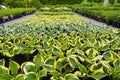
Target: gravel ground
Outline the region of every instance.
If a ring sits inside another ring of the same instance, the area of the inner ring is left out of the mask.
[[[20,18],[16,19],[3,23],[2,24],[6,26],[9,26],[13,24],[18,23],[28,18],[33,15],[35,14],[29,14],[31,15],[24,16]]]

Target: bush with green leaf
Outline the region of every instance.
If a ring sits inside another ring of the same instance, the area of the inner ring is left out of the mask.
[[[117,79],[119,80],[119,64],[120,38],[119,39],[120,30],[114,29],[108,26],[96,26],[91,23],[76,23],[72,22],[74,23],[68,23],[44,24],[39,25],[37,24],[21,24],[13,25],[9,27],[1,27],[0,30],[0,53],[5,56],[12,57],[7,68],[5,65],[5,61],[4,60],[0,60],[0,79],[3,80],[7,79],[12,80],[10,79],[21,80],[36,80],[43,79],[46,77],[50,76],[50,78],[48,79],[55,80],[53,79],[61,80],[65,79],[66,80],[73,80],[86,79],[84,80],[94,79],[99,80],[104,78],[105,77],[109,78],[109,76],[111,80]],[[34,56],[33,61],[27,61],[21,64],[16,63],[18,62],[13,61],[14,56],[17,55],[22,54],[26,56],[26,58],[29,58],[29,55],[34,53],[38,54]]]

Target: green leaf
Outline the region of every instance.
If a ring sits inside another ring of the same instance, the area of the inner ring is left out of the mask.
[[[0,75],[4,75],[9,74],[9,69],[3,66],[0,66]]]
[[[39,71],[39,76],[42,77],[46,77],[47,75],[47,70],[45,69],[43,69]]]
[[[99,50],[104,51],[105,51],[109,50],[109,45],[106,45],[104,46]]]
[[[85,77],[85,74],[81,73],[80,71],[76,71],[75,73],[74,71],[74,75],[78,76],[79,77]]]
[[[78,56],[77,56],[80,60],[84,62],[86,60],[87,62],[88,58],[83,51],[79,50],[76,52],[78,52]]]
[[[65,76],[65,80],[79,80],[78,77],[73,74],[66,74]]]
[[[106,74],[101,70],[99,70],[101,69],[97,70],[90,75],[91,77],[97,80],[99,80],[108,75]]]
[[[19,74],[18,73],[18,71],[20,67],[19,64],[14,61],[11,60],[9,64],[9,68],[11,71],[13,75]]]
[[[62,70],[63,66],[62,62],[58,60],[57,62],[56,60],[55,67],[56,69],[60,71]]]
[[[25,80],[25,75],[24,74],[20,74],[16,76],[15,79],[16,80]]]
[[[46,65],[42,66],[48,71],[50,71],[54,70],[54,66],[44,64]]]
[[[82,46],[82,42],[81,44],[79,40],[77,40],[76,42],[76,46],[79,50]]]
[[[57,71],[54,70],[50,72],[50,74],[57,77],[61,77],[62,75],[63,74]]]
[[[69,51],[68,49],[66,55],[68,56],[72,55],[76,52],[75,48],[71,48]]]
[[[68,49],[68,45],[66,43],[62,45],[61,48],[64,52],[66,50]]]
[[[10,47],[7,45],[3,45],[3,50],[9,51]]]
[[[35,64],[37,68],[37,69],[41,67],[42,66],[44,61],[42,56],[39,54],[35,56],[33,60],[33,61]]]
[[[48,55],[46,54],[44,49],[41,48],[41,46],[37,45],[36,48],[39,52],[42,57],[44,58],[44,57]]]
[[[120,59],[118,59],[113,62],[114,68],[117,70],[115,71],[120,71]]]
[[[73,68],[77,68],[79,63],[77,59],[74,57],[69,57],[69,62],[70,64]]]
[[[10,52],[10,54],[15,55],[19,54],[20,52],[20,48],[16,46],[17,47],[12,48]]]
[[[36,72],[36,67],[34,63],[30,62],[26,62],[22,64],[21,67],[25,74],[29,73],[30,72]]]
[[[100,63],[93,63],[95,64],[91,65],[90,69],[91,71],[95,71],[101,68],[102,66],[102,64]]]
[[[64,57],[64,55],[62,51],[57,47],[55,46],[53,49],[53,54],[59,57]]]
[[[0,76],[0,80],[12,80],[12,76],[7,74],[5,75]]]
[[[83,73],[88,73],[88,70],[87,69],[83,64],[79,63],[78,66],[79,70]]]
[[[109,60],[108,62],[106,61],[99,61],[101,62],[103,67],[103,71],[108,74],[112,74],[110,73],[112,70],[112,69],[110,65],[109,64]]]
[[[107,51],[103,53],[103,58],[106,60],[112,59],[113,58],[113,54],[112,56],[111,51]]]
[[[67,72],[71,72],[75,69],[74,68],[70,66],[70,65],[66,63],[64,67],[64,70],[67,74]]]
[[[98,53],[98,51],[92,48],[93,49],[88,49],[86,52],[89,59],[91,59],[95,57],[96,57],[96,56]]]
[[[25,80],[38,80],[37,77],[38,79],[37,75],[33,72],[29,72],[26,76]]]
[[[5,64],[5,60],[3,59],[1,60],[0,61],[0,66],[4,66]]]
[[[46,64],[54,66],[55,59],[51,58],[49,58],[45,60],[45,64]]]

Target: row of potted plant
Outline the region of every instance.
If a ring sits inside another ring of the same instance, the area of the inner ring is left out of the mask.
[[[0,10],[0,23],[4,23],[4,22],[18,18],[22,17],[22,16],[31,14],[35,12],[37,10],[34,8],[14,8],[16,9],[12,9]]]
[[[112,8],[114,7],[110,8],[98,7],[89,7],[91,8],[85,7],[81,7],[83,8],[78,7],[77,8],[73,8],[73,11],[82,15],[86,16],[90,18],[92,18],[98,21],[106,23],[110,25],[112,25],[116,27],[119,27],[120,23],[120,15],[119,17],[120,12],[120,8]]]

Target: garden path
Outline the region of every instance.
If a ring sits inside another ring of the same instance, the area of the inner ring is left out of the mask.
[[[88,18],[79,14],[75,13],[75,15],[82,17],[83,19],[94,24],[99,26],[104,25],[108,25],[102,22],[100,22],[90,18]],[[109,26],[110,26],[110,25],[109,24]]]

